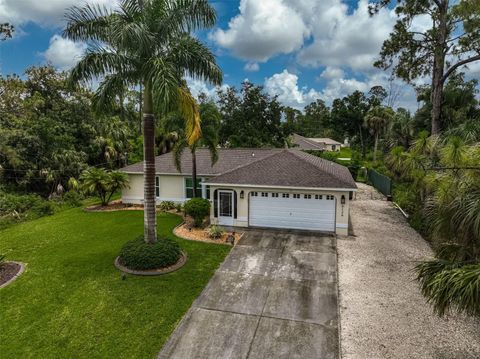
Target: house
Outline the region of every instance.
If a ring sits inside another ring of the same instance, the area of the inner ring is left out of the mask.
[[[314,230],[346,235],[348,233],[349,201],[350,193],[356,190],[356,185],[348,169],[343,166],[295,149],[219,149],[219,160],[212,166],[208,149],[200,149],[196,151],[197,165],[197,188],[202,197],[209,199],[212,203],[211,222],[219,225],[245,227],[263,227]],[[185,151],[182,157],[182,171],[178,172],[174,164],[172,153],[156,157],[156,194],[158,202],[168,200],[182,203],[193,196],[192,165],[191,152]],[[143,202],[143,163],[136,163],[120,170],[128,174],[131,188],[123,189],[122,202],[139,204]]]
[[[293,134],[293,143],[296,145],[298,149],[305,150],[310,150],[333,151],[340,151],[342,145],[340,142],[333,140],[329,138],[307,138],[297,134]]]

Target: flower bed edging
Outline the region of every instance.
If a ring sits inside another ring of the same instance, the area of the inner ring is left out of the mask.
[[[141,276],[157,276],[167,274],[175,271],[179,269],[185,265],[187,261],[187,254],[182,251],[182,255],[176,263],[168,267],[162,269],[146,270],[137,270],[131,269],[121,264],[120,263],[120,256],[116,257],[114,264],[116,268],[122,272],[129,274]]]
[[[17,279],[20,275],[24,273],[26,265],[25,263],[13,261],[10,261],[6,263],[14,263],[20,266],[20,268],[16,274],[11,278],[4,283],[0,285],[0,288],[4,288],[5,287]]]

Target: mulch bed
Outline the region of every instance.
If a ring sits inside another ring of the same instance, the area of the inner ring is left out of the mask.
[[[119,257],[115,258],[114,266],[122,272],[134,275],[145,276],[156,276],[165,274],[173,272],[179,269],[185,265],[187,260],[187,256],[185,252],[182,252],[180,257],[178,261],[174,264],[170,265],[170,266],[157,269],[147,270],[139,270],[131,269],[125,266],[121,258]]]
[[[196,228],[192,226],[187,222],[179,226],[174,229],[174,234],[182,238],[192,240],[207,242],[212,243],[229,244],[227,241],[228,236],[232,234],[232,232],[225,232],[222,237],[218,239],[214,239],[210,238],[208,232],[208,228]],[[235,232],[235,244],[237,244],[243,234],[243,233],[239,232]]]
[[[18,263],[14,262],[6,262],[0,266],[0,287],[7,284],[18,275],[19,275],[22,270],[22,265]]]

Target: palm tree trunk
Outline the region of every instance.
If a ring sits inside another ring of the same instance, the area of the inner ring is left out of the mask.
[[[378,139],[379,135],[378,132],[376,132],[375,137],[374,147],[373,162],[376,162],[376,158],[378,145]]]
[[[196,157],[195,148],[192,148],[191,152],[192,154],[192,172],[193,190],[193,198],[197,198],[197,185],[196,187],[197,178],[196,161]]]
[[[432,92],[431,99],[432,107],[431,134],[434,135],[440,134],[441,128],[441,113],[443,102],[443,81],[445,62],[445,51],[447,35],[448,7],[448,1],[443,0],[439,6],[439,13],[440,11],[439,19],[438,32],[435,51],[434,50],[434,55],[432,79]]]
[[[361,146],[362,154],[362,158],[365,158],[365,148],[363,138],[362,128],[360,124],[359,126],[359,134]]]
[[[146,81],[144,89],[144,107],[143,120],[144,142],[144,240],[148,243],[154,243],[157,241],[156,230],[156,209],[155,186],[155,123],[153,111],[153,106],[152,91],[150,82]]]

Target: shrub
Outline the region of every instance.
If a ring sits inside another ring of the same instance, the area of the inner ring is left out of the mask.
[[[181,203],[177,203],[179,204],[176,204],[175,208],[178,213],[182,212],[183,211],[183,207]]]
[[[134,240],[125,243],[120,252],[120,257],[122,264],[131,269],[144,270],[157,269],[167,267],[176,263],[179,259],[181,255],[181,248],[176,242],[168,238],[158,238],[157,243],[146,243],[143,236],[140,236]]]
[[[171,210],[175,208],[175,203],[172,201],[162,201],[159,206],[162,211],[166,211]]]
[[[221,238],[222,236],[225,232],[223,228],[219,226],[215,225],[213,225],[209,228],[208,233],[210,238],[215,239]]]
[[[55,210],[55,206],[53,202],[47,201],[46,200],[38,203],[33,207],[32,206],[32,211],[39,216],[43,216],[50,215],[54,214]]]
[[[210,213],[210,204],[209,200],[201,198],[193,198],[186,202],[184,206],[185,213],[190,216],[194,219],[194,226],[199,227],[202,225],[203,221]]]
[[[69,206],[74,207],[78,207],[82,205],[83,196],[78,192],[73,190],[72,190],[65,192],[62,198],[62,201]]]

